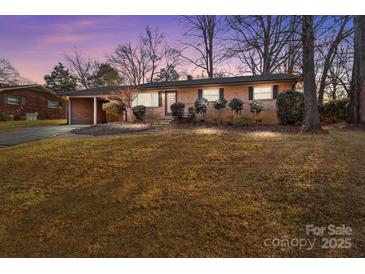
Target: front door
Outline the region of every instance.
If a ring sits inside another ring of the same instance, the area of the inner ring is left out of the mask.
[[[170,110],[171,105],[175,103],[176,101],[176,91],[171,91],[173,92],[166,92],[165,97],[166,102],[165,107],[165,114],[167,115],[171,115],[171,108]]]

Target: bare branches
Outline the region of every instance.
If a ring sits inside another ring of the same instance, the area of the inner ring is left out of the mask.
[[[144,48],[149,59],[151,70],[149,77],[149,82],[152,82],[157,72],[157,68],[164,55],[164,51],[162,47],[163,39],[164,41],[165,36],[163,33],[159,33],[157,29],[153,31],[147,25],[144,35],[141,37]]]
[[[297,16],[226,16],[226,22],[233,32],[230,38],[231,46],[227,49],[228,53],[231,57],[237,57],[241,61],[243,66],[248,67],[252,74],[268,74],[282,71],[283,67],[292,72],[296,62],[299,58],[299,54],[297,50],[299,46],[300,40],[298,35],[299,19]]]
[[[318,104],[322,106],[325,91],[327,84],[327,79],[329,72],[332,68],[332,65],[337,54],[340,43],[349,37],[350,37],[353,32],[353,30],[349,23],[350,21],[350,16],[341,16],[335,17],[334,15],[333,20],[334,24],[332,29],[329,30],[327,35],[323,39],[322,46],[318,48],[322,59],[322,63],[320,69],[321,74],[318,93]]]
[[[109,62],[117,69],[123,79],[126,79],[127,83],[131,85],[137,85],[152,81],[156,73],[163,55],[162,43],[165,35],[160,33],[156,30],[152,32],[148,26],[146,32],[141,38],[139,42],[135,44],[130,43],[120,44],[108,58]]]
[[[79,84],[84,88],[89,88],[94,86],[95,78],[99,68],[99,64],[94,60],[90,58],[83,56],[82,52],[75,48],[72,54],[65,54],[64,56],[68,64],[71,71],[76,78]]]
[[[143,48],[140,44],[135,46],[130,43],[126,44],[121,44],[115,49],[113,54],[108,57],[109,61],[118,71],[126,80],[128,84],[133,85],[139,85],[145,82],[145,74],[152,70],[147,62],[147,54]]]
[[[182,44],[181,53],[182,58],[183,58],[196,67],[204,70],[209,78],[213,78],[217,66],[222,59],[222,55],[218,45],[218,35],[223,31],[221,18],[218,16],[203,15],[205,16],[184,16],[181,21],[187,29],[184,35],[185,40]]]
[[[29,82],[29,81],[21,77],[17,70],[14,68],[8,60],[0,58],[0,84],[4,84],[11,85],[21,84],[25,82]]]

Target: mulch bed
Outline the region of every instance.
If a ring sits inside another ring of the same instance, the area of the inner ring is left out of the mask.
[[[112,122],[114,123],[100,124],[91,126],[72,130],[70,133],[74,134],[89,135],[95,136],[104,135],[108,135],[128,133],[139,132],[148,130],[152,129],[152,128],[151,124],[147,123],[126,123]]]
[[[206,123],[200,122],[202,123],[187,123],[175,124],[177,123],[172,124],[173,129],[174,128],[180,129],[207,128],[211,128],[227,130],[248,132],[257,131],[259,131],[257,132],[264,131],[286,133],[300,133],[303,127],[299,126],[287,125],[258,125],[256,126],[255,124],[249,125],[235,125],[237,126],[231,125],[219,125],[211,123]]]

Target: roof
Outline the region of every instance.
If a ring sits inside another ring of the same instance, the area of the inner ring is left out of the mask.
[[[232,77],[216,78],[204,79],[186,80],[182,80],[166,82],[155,82],[147,83],[140,85],[140,89],[151,89],[166,88],[185,87],[200,86],[216,84],[218,85],[227,84],[255,83],[258,82],[270,82],[275,81],[279,82],[284,81],[299,81],[299,76],[288,74],[271,74],[269,75],[258,75],[244,76]],[[71,95],[81,96],[94,95],[107,95],[111,94],[116,93],[124,88],[126,88],[129,86],[115,86],[113,87],[99,87],[87,89],[71,91],[63,93],[61,95]]]
[[[42,85],[36,84],[32,84],[34,85],[22,85],[4,86],[0,86],[0,93],[3,92],[7,91],[26,90],[30,90],[39,92],[43,92],[51,94],[60,99],[64,100],[66,99],[62,97],[57,94],[51,90],[47,88]]]

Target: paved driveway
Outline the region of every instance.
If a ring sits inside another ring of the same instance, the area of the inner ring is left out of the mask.
[[[58,126],[47,126],[31,127],[18,129],[8,132],[0,133],[0,148],[3,147],[15,145],[32,141],[38,140],[55,136],[65,133],[75,128],[81,127],[83,126],[67,125],[60,125]]]

